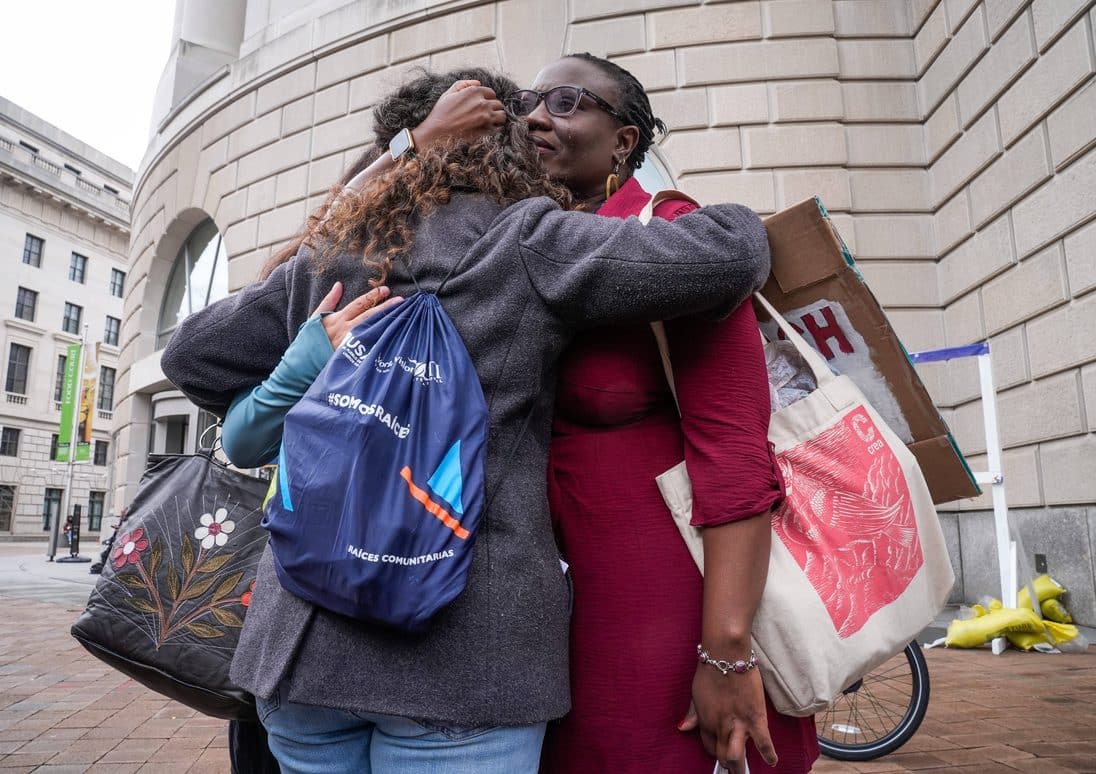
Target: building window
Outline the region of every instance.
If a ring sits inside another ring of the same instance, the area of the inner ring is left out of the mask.
[[[114,346],[118,346],[121,320],[107,315],[106,319],[104,335],[104,343]]]
[[[63,330],[71,334],[79,335],[82,316],[82,307],[66,302],[64,307]]]
[[[119,298],[123,297],[126,274],[122,271],[112,268],[111,272],[110,289],[111,295]]]
[[[81,176],[83,171],[69,164],[66,163],[62,166],[67,170],[77,176]]]
[[[0,485],[0,532],[6,532],[11,531],[15,500],[15,487],[12,485]]]
[[[59,355],[55,379],[54,402],[61,403],[63,396],[63,392],[64,378],[67,359],[67,355]]]
[[[40,267],[44,245],[44,240],[28,233],[25,237],[23,256],[22,260],[24,264]]]
[[[86,282],[87,257],[74,252],[71,256],[69,274],[69,279],[82,284]]]
[[[165,439],[164,454],[185,454],[189,423],[189,417],[185,416],[170,417],[165,423]]]
[[[19,286],[17,292],[17,297],[15,309],[15,317],[21,319],[31,322],[35,321],[38,292]]]
[[[51,520],[60,516],[62,498],[64,490],[57,488],[46,488],[43,505],[43,531],[49,531],[51,524]]]
[[[18,428],[4,427],[0,433],[0,456],[7,456],[14,457],[18,456],[18,451],[20,435],[20,431]]]
[[[214,447],[217,437],[217,432],[214,428],[218,423],[218,418],[210,412],[203,410],[199,410],[197,418],[197,427],[196,446],[200,452],[206,452]]]
[[[227,250],[213,220],[208,219],[194,229],[178,253],[169,279],[160,314],[156,348],[163,348],[180,322],[192,313],[198,311],[213,302],[228,296]]]
[[[20,139],[19,145],[30,152],[32,154],[36,155],[39,153],[39,149],[35,146]]]
[[[96,439],[94,447],[94,455],[93,464],[99,466],[103,466],[107,465],[108,452],[109,448],[109,442]]]
[[[103,190],[115,196],[119,196],[120,192],[119,190],[109,185],[103,183]]]
[[[98,394],[98,410],[110,412],[113,411],[115,378],[116,374],[116,369],[103,366],[100,370],[100,378]]]
[[[88,526],[88,531],[97,531],[101,529],[101,524],[105,503],[105,492],[101,491],[91,491],[89,495]]]
[[[50,460],[55,461],[57,456],[59,441],[59,434],[55,433],[51,435]]]
[[[12,342],[10,346],[5,388],[7,392],[22,395],[26,395],[31,347]]]
[[[657,147],[651,147],[647,152],[644,160],[640,167],[635,170],[634,176],[646,192],[653,194],[666,189],[673,189],[678,187],[669,171],[668,166]]]

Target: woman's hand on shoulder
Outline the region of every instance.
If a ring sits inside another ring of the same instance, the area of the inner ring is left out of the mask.
[[[683,733],[699,729],[704,749],[716,758],[732,774],[746,773],[745,759],[746,739],[752,739],[763,759],[771,766],[776,766],[777,758],[768,729],[764,692],[758,668],[752,669],[743,674],[733,673],[724,675],[710,665],[698,664],[692,686],[692,702],[688,714],[678,727]]]
[[[322,324],[333,349],[337,349],[348,332],[362,322],[398,304],[403,300],[400,296],[390,297],[392,291],[386,286],[377,287],[349,302],[343,309],[336,311],[343,292],[342,282],[336,282],[311,316],[323,315]]]
[[[493,90],[482,85],[477,80],[462,80],[454,83],[441,97],[421,124],[413,129],[415,140],[420,147],[425,148],[439,140],[473,141],[492,131],[496,131],[505,124],[506,114],[503,104]]]

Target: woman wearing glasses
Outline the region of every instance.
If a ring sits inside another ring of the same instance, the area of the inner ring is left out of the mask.
[[[590,325],[649,320],[706,310],[715,317],[736,306],[768,273],[768,248],[761,222],[748,209],[731,204],[707,208],[677,224],[642,226],[567,211],[573,196],[545,178],[524,122],[506,116],[494,95],[515,90],[507,80],[484,73],[480,83],[458,83],[438,99],[437,76],[423,76],[381,102],[377,116],[408,116],[404,131],[438,104],[468,90],[486,118],[481,129],[459,141],[423,142],[423,134],[389,142],[388,173],[333,201],[307,247],[256,284],[187,318],[162,354],[162,369],[195,403],[226,418],[226,443],[271,427],[262,417],[284,412],[315,378],[346,330],[381,293],[365,294],[371,282],[386,282],[395,295],[436,288],[451,274],[439,299],[462,336],[488,401],[487,491],[498,493],[482,518],[467,587],[421,634],[414,636],[324,611],[281,588],[268,550],[262,561],[232,669],[232,679],[256,695],[259,712],[283,772],[531,774],[538,769],[545,722],[565,714],[569,705],[567,662],[568,591],[551,531],[545,481],[557,362],[568,340]],[[254,439],[232,452],[238,465],[265,462],[271,447]],[[351,303],[326,318],[312,312],[331,309],[335,281]]]
[[[558,542],[573,579],[574,599],[571,635],[572,711],[548,727],[542,774],[623,774],[653,772],[710,774],[714,757],[738,772],[748,738],[750,771],[808,772],[818,753],[813,720],[780,716],[766,703],[757,670],[726,674],[698,660],[698,643],[712,659],[750,663],[749,633],[766,575],[770,532],[767,515],[782,497],[782,486],[766,439],[770,411],[764,358],[752,306],[747,301],[721,323],[686,317],[665,323],[682,416],[674,404],[651,328],[641,321],[587,330],[577,334],[560,365],[549,467],[549,497]],[[550,177],[565,184],[588,211],[619,219],[638,214],[650,197],[632,176],[663,123],[654,117],[643,87],[629,72],[603,59],[583,54],[563,58],[541,70],[532,88],[511,94],[507,109],[526,118],[532,140]],[[694,487],[694,523],[704,527],[707,576],[702,580],[664,504],[653,478],[685,458]],[[691,203],[668,201],[654,211],[669,220],[695,209]]]

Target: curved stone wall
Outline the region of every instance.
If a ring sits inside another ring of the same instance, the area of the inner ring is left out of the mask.
[[[1080,332],[1096,330],[1096,204],[1092,182],[1096,169],[1092,37],[1096,12],[1086,0],[761,0],[701,4],[698,0],[400,0],[304,3],[297,0],[249,1],[240,57],[166,112],[152,140],[134,197],[130,277],[120,378],[118,495],[130,498],[148,445],[149,395],[167,386],[157,374],[154,331],[167,270],[190,225],[209,215],[229,247],[231,288],[249,283],[272,250],[288,239],[369,137],[370,106],[414,67],[497,66],[528,83],[540,65],[565,52],[586,50],[612,58],[638,75],[671,131],[659,148],[681,187],[703,201],[738,200],[766,214],[819,193],[910,350],[959,345],[989,336],[994,351],[1009,494],[1013,504],[1033,508],[1024,528],[1027,550],[1063,557],[1058,571],[1075,591],[1081,620],[1096,621],[1092,559],[1096,530],[1096,338]],[[985,466],[977,374],[964,364],[923,374],[976,468]],[[949,508],[973,513],[946,521],[955,554],[993,545],[987,498]],[[965,595],[994,588],[995,567],[967,571]],[[1068,535],[1068,543],[1047,542],[1046,518]]]

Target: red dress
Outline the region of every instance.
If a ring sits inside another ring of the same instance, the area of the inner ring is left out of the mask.
[[[746,303],[720,324],[687,317],[666,323],[682,415],[680,419],[665,378],[654,336],[646,323],[591,330],[576,338],[561,363],[549,468],[549,497],[561,552],[569,564],[574,591],[571,637],[572,711],[548,728],[541,774],[711,774],[715,761],[704,752],[698,733],[684,734],[675,729],[688,710],[701,626],[702,579],[661,498],[654,477],[686,458],[694,488],[694,524],[716,525],[770,511],[783,495],[767,439],[769,400],[763,353],[751,304]],[[751,747],[750,771],[808,772],[818,752],[813,720],[779,716],[769,707],[769,727],[781,761],[777,769],[768,768]],[[622,218],[639,212],[650,196],[631,178],[598,212]],[[685,202],[666,202],[655,213],[671,219],[693,208]]]

